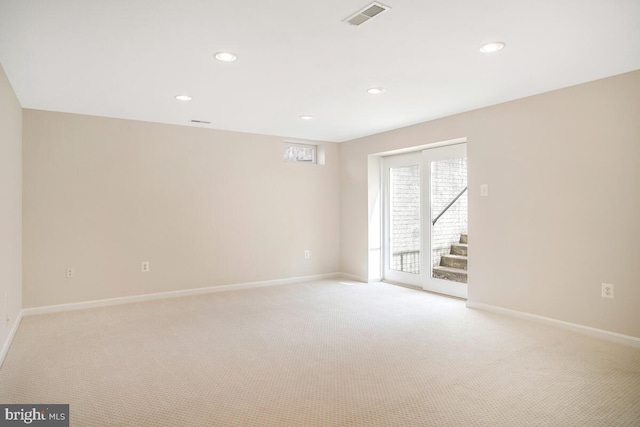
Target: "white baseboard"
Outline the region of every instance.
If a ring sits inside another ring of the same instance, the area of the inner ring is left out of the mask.
[[[106,299],[79,302],[28,308],[23,309],[24,316],[53,313],[125,304],[130,303],[197,295],[211,293],[254,288],[300,283],[318,280],[335,279],[344,276],[340,273],[329,273],[324,274],[272,280],[215,286],[183,290],[156,293]]]
[[[24,310],[21,310],[18,315],[7,337],[0,350],[0,368],[4,361],[12,342],[24,315]]]
[[[478,302],[468,300],[466,306],[469,308],[477,309],[510,316],[528,320],[532,320],[537,322],[570,330],[602,339],[635,347],[640,349],[640,338],[621,334],[578,324],[573,323],[524,312]]]
[[[366,283],[371,283],[368,279],[360,277],[361,276],[354,275],[347,273],[337,273],[337,277],[342,278],[349,280]]]

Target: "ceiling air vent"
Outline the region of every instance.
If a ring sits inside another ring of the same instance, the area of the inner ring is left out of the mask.
[[[343,22],[346,22],[353,26],[358,26],[369,20],[374,17],[386,10],[391,9],[389,7],[377,2],[373,2],[362,9],[356,13],[345,19]]]
[[[209,121],[208,121],[192,119],[193,120],[189,120],[193,123],[208,124],[212,123]]]

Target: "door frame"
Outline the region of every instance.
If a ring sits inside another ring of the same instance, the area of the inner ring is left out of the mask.
[[[380,153],[380,191],[382,196],[380,229],[382,248],[378,256],[381,256],[381,276],[382,280],[419,287],[425,290],[466,299],[468,294],[468,284],[445,280],[431,277],[432,252],[430,246],[432,229],[431,218],[431,207],[429,202],[431,178],[426,186],[424,182],[424,176],[430,176],[430,159],[439,153],[438,160],[444,160],[448,158],[459,158],[461,152],[466,158],[467,138],[455,140],[386,153]],[[388,277],[388,266],[389,258],[387,253],[389,246],[389,221],[388,185],[389,165],[395,164],[399,166],[413,164],[409,158],[419,156],[420,174],[421,178],[420,211],[421,223],[420,274],[416,275],[418,280],[410,280],[411,278]]]
[[[422,230],[419,240],[420,245],[419,250],[420,273],[408,273],[400,271],[391,270],[389,265],[390,261],[390,242],[391,238],[390,233],[390,197],[389,185],[390,169],[395,167],[414,166],[419,166],[420,182],[420,207],[419,211],[420,219],[420,228],[422,229],[423,214],[422,203],[422,175],[423,177],[422,159],[419,151],[406,153],[382,158],[383,225],[383,242],[382,259],[383,277],[386,280],[421,287],[423,282],[422,276],[423,266],[423,241]]]

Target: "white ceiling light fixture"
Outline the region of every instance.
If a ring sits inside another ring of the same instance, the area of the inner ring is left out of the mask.
[[[370,94],[380,94],[385,92],[386,90],[385,88],[381,87],[372,87],[374,88],[370,88],[366,91]]]
[[[314,118],[314,116],[310,115],[303,115],[299,116],[299,118],[306,121],[313,120]]]
[[[358,26],[360,25],[381,13],[391,8],[390,7],[377,2],[373,2],[352,15],[343,20],[343,22],[346,22],[352,26]]]
[[[493,42],[487,43],[481,46],[479,50],[483,53],[493,53],[501,50],[505,47],[505,43],[497,41],[498,42]]]
[[[236,60],[237,56],[234,54],[230,52],[220,51],[222,52],[218,52],[213,56],[218,60],[224,62],[232,62]]]
[[[178,95],[174,98],[180,101],[191,101],[192,99],[193,98],[187,95]]]

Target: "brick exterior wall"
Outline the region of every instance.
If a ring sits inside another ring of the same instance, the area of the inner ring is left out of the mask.
[[[390,190],[392,224],[391,225],[391,250],[392,254],[391,269],[414,273],[419,273],[420,227],[420,173],[419,166],[396,167],[391,169]]]
[[[454,159],[432,163],[432,219],[434,219],[461,190],[467,186],[467,159]],[[449,253],[450,245],[458,241],[460,233],[467,231],[468,223],[467,208],[469,204],[466,191],[437,222],[432,231],[432,258],[433,266],[439,265],[441,255]]]
[[[391,211],[391,250],[392,254],[391,269],[419,274],[420,242],[420,173],[418,165],[392,168],[390,185]],[[432,221],[462,189],[467,186],[467,159],[455,159],[432,163]],[[447,211],[438,221],[433,228],[432,236],[433,266],[439,265],[441,255],[449,253],[451,243],[458,242],[460,233],[467,231],[467,193],[464,193]]]

